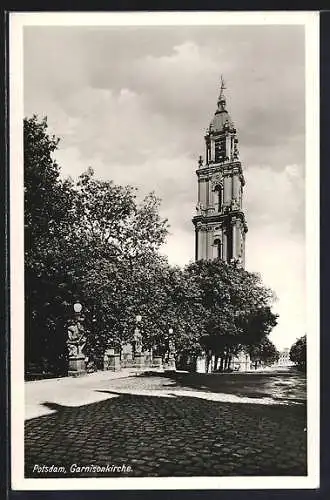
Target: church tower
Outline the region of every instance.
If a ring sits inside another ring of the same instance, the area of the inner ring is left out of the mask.
[[[239,159],[238,142],[235,128],[226,107],[226,101],[224,93],[225,87],[224,82],[221,76],[221,86],[215,114],[205,135],[205,162],[200,156],[196,172],[198,180],[198,202],[196,208],[196,214],[193,218],[193,223],[195,227],[195,260],[220,258],[229,263],[237,260],[243,268],[245,264],[245,237],[248,230],[243,209],[243,189],[245,182],[241,163]]]

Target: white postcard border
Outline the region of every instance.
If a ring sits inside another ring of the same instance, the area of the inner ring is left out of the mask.
[[[320,359],[319,318],[319,31],[319,12],[285,12],[185,12],[85,13],[10,13],[9,51],[10,135],[10,246],[11,352],[11,464],[12,489],[17,490],[79,490],[186,489],[294,489],[317,488],[319,484],[319,420],[320,410],[319,363]],[[306,261],[307,323],[308,340],[307,345],[308,370],[307,375],[308,401],[308,475],[304,477],[223,477],[120,478],[24,479],[24,265],[23,137],[23,26],[92,26],[111,26],[246,25],[262,25],[266,24],[305,25],[306,59]]]

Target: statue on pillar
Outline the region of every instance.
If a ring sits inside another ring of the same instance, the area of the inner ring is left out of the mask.
[[[235,198],[234,198],[231,203],[231,209],[234,210],[239,210],[240,208],[239,201]]]
[[[203,206],[201,202],[198,202],[196,206],[196,211],[199,216],[202,212],[203,208]]]
[[[174,341],[170,339],[168,344],[170,357],[174,355],[175,355],[175,346]]]
[[[81,319],[77,319],[77,321],[71,321],[68,327],[68,333],[67,344],[70,358],[76,357],[83,356],[83,350],[85,346],[86,342],[86,338],[83,325]]]
[[[165,359],[165,371],[176,371],[176,367],[175,354],[176,354],[175,345],[174,341],[172,339],[168,339],[168,348]]]
[[[139,329],[137,327],[134,332],[135,351],[136,354],[141,354],[142,352],[142,335]]]

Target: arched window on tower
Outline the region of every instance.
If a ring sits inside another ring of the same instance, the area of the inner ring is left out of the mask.
[[[221,212],[222,208],[223,196],[223,189],[221,185],[217,185],[214,189],[214,203],[215,211],[217,212]]]
[[[220,163],[224,162],[226,155],[226,137],[224,136],[221,137],[216,139],[215,142],[215,161]]]
[[[233,230],[232,226],[228,226],[226,234],[227,234],[227,262],[230,262],[233,257]]]
[[[221,259],[222,259],[222,243],[220,239],[218,238],[216,239],[215,239],[213,244],[214,250],[214,258]]]

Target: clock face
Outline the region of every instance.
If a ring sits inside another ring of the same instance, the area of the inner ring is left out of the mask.
[[[215,140],[215,161],[222,161],[225,159],[226,153],[226,138],[224,137]]]

